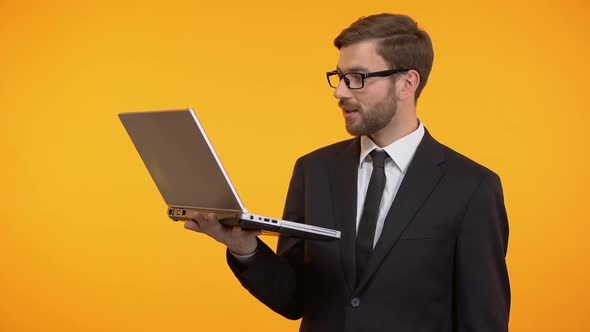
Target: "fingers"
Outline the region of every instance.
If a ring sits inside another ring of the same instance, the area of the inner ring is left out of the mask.
[[[187,220],[184,224],[184,228],[187,229],[198,232],[201,232],[199,224],[196,221],[192,220]]]
[[[255,251],[257,244],[256,237],[261,234],[261,230],[246,230],[242,229],[238,226],[231,227],[223,226],[218,220],[217,216],[212,213],[205,215],[201,213],[196,213],[191,220],[186,221],[184,227],[190,230],[205,234],[228,247],[233,252],[239,254],[250,254]]]
[[[209,213],[206,217],[202,214],[198,214],[196,217],[196,221],[199,225],[202,231],[203,232],[216,238],[220,236],[223,231],[222,228],[223,227],[219,222],[215,214]]]
[[[209,235],[213,235],[219,231],[222,226],[219,222],[215,214],[211,213],[206,216],[201,213],[195,213],[192,219],[185,222],[184,227],[187,229],[192,230],[198,232],[205,233]]]
[[[203,232],[201,225],[205,223],[207,221],[205,217],[200,213],[196,213],[193,217],[194,218],[187,221],[186,220],[184,227],[187,229],[192,230],[198,232]]]

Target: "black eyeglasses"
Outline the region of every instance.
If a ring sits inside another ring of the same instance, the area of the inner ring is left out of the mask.
[[[371,77],[385,77],[393,75],[401,72],[405,72],[410,69],[392,69],[388,70],[368,73],[352,73],[340,74],[337,70],[328,72],[326,73],[328,82],[332,88],[336,88],[341,80],[343,80],[348,88],[354,90],[363,88],[365,79]]]

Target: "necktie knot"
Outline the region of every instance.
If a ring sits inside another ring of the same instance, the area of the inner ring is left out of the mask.
[[[373,168],[377,167],[384,168],[384,163],[386,158],[389,157],[387,153],[383,150],[374,149],[370,154],[371,157],[373,162]]]

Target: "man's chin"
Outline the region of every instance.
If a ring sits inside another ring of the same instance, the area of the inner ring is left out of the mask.
[[[363,128],[360,126],[349,123],[349,121],[346,121],[345,126],[346,130],[350,135],[355,136],[359,136],[366,135],[364,128]]]

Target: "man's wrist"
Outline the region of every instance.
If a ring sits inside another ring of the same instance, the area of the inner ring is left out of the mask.
[[[228,247],[228,249],[232,256],[242,264],[246,264],[251,261],[254,255],[256,254],[257,248],[256,248],[249,254],[239,254],[234,252],[230,249]]]
[[[258,240],[257,236],[252,238],[244,239],[245,240],[236,241],[235,245],[227,246],[229,250],[233,255],[242,256],[252,256],[256,252],[258,245]]]

